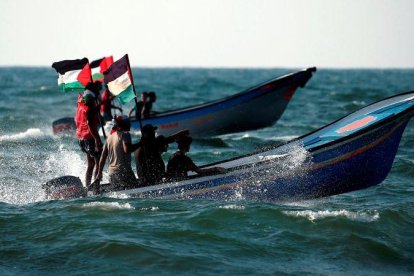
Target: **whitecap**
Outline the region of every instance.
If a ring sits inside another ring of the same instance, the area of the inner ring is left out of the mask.
[[[8,134],[0,136],[0,142],[14,141],[18,141],[36,139],[41,138],[46,136],[46,134],[41,130],[37,128],[30,128],[24,132],[8,135]]]
[[[153,207],[142,208],[139,210],[144,211],[159,211],[159,207],[155,206],[151,206]]]
[[[298,136],[296,135],[287,135],[285,136],[274,136],[268,139],[269,140],[273,140],[288,141],[298,138]]]
[[[308,210],[300,211],[283,211],[283,213],[289,216],[300,217],[304,217],[313,222],[313,221],[326,218],[333,217],[345,217],[351,220],[358,221],[366,222],[370,222],[378,220],[380,216],[377,210],[365,212],[363,211],[356,211],[358,212],[344,210],[333,211],[329,210],[317,211]]]
[[[126,199],[130,197],[129,195],[121,193],[120,193],[111,192],[107,194],[104,196],[110,197],[108,198],[122,199]]]
[[[228,209],[243,210],[245,209],[245,206],[241,205],[231,204],[227,205],[225,205],[219,206],[219,209]]]
[[[128,203],[110,202],[88,202],[90,203],[86,203],[82,204],[82,207],[90,208],[94,208],[104,210],[134,210],[135,208]]]

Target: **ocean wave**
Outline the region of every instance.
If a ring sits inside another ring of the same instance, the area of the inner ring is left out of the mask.
[[[47,134],[38,128],[30,128],[24,132],[8,135],[8,134],[0,136],[0,142],[8,142],[13,141],[11,142],[20,141],[31,140],[43,138],[49,135],[47,135]]]
[[[82,207],[89,208],[94,208],[104,210],[135,210],[135,207],[131,206],[129,203],[109,202],[88,202],[90,203],[86,203],[82,204]]]
[[[274,136],[268,139],[269,140],[285,141],[289,141],[297,138],[299,137],[296,135],[287,135],[285,136]]]
[[[332,211],[328,210],[318,211],[307,210],[301,211],[283,211],[283,213],[289,216],[300,217],[304,217],[313,222],[313,221],[332,217],[344,217],[348,219],[356,221],[369,222],[375,221],[379,219],[379,214],[377,210],[372,211],[364,212],[359,211],[357,212],[345,210]]]
[[[240,210],[244,210],[245,208],[245,206],[241,205],[230,204],[228,205],[224,205],[217,207],[220,209],[227,209]]]
[[[141,211],[148,211],[152,212],[154,211],[158,211],[160,210],[159,207],[155,206],[151,206],[151,207],[140,208]]]
[[[105,196],[109,198],[120,199],[125,199],[130,198],[130,196],[126,194],[118,193],[120,194],[112,192],[105,195]],[[103,182],[105,182],[104,180]]]

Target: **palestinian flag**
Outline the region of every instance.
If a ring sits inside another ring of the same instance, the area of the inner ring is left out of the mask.
[[[92,61],[90,64],[91,69],[92,73],[92,77],[94,81],[104,82],[103,81],[104,79],[103,74],[113,63],[113,57],[111,56],[107,57]]]
[[[133,88],[133,81],[129,63],[128,55],[125,56],[113,63],[104,73],[104,81],[108,86],[109,91],[112,95],[117,96],[122,104],[126,104],[127,103],[136,97]]]
[[[65,60],[53,63],[52,66],[59,74],[58,79],[58,83],[59,87],[61,87],[64,92],[71,91],[82,91],[87,84],[91,81],[91,72],[88,59],[84,57],[83,59],[69,60]]]

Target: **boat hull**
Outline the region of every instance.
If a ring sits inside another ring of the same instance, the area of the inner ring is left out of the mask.
[[[291,84],[283,87],[268,88],[269,90],[264,93],[257,93],[241,98],[232,99],[221,103],[192,110],[180,113],[146,119],[142,120],[142,125],[151,124],[158,127],[157,134],[167,136],[184,129],[188,129],[192,136],[199,137],[211,136],[258,129],[271,126],[281,117],[289,102],[299,85]],[[135,131],[139,131],[140,126],[138,121],[132,119],[131,126]]]

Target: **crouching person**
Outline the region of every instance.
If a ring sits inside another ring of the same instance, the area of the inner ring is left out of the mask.
[[[102,154],[100,159],[99,166],[98,180],[101,181],[102,177],[102,172],[108,157],[109,163],[108,169],[109,173],[109,179],[111,186],[111,190],[120,190],[128,188],[133,188],[138,186],[138,182],[131,167],[131,153],[138,149],[140,145],[139,143],[133,144],[131,142],[131,136],[129,132],[131,126],[128,117],[120,115],[115,117],[114,121],[115,125],[112,129],[111,133],[108,137],[104,146]]]

